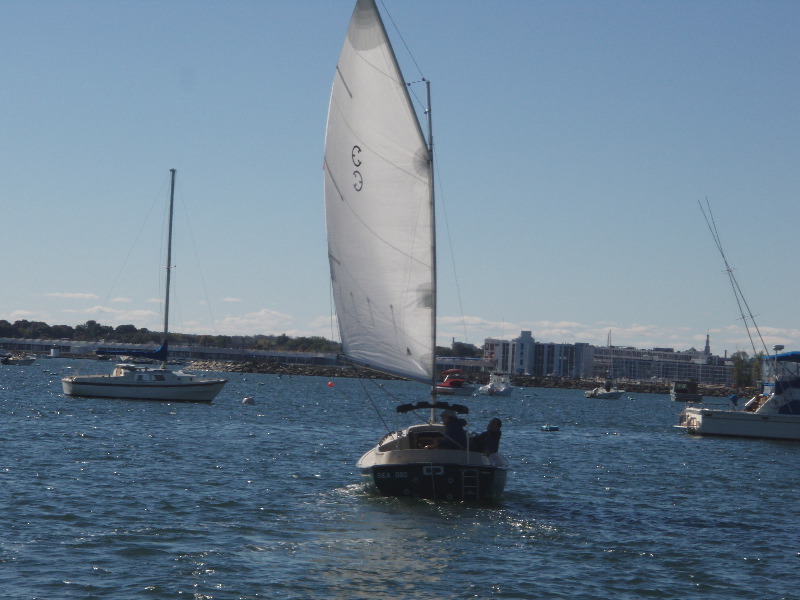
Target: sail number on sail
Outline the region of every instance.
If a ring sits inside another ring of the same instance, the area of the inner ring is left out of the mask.
[[[360,167],[362,163],[360,157],[361,149],[358,145],[354,145],[351,154],[351,158],[353,163],[356,168]],[[355,183],[353,185],[354,189],[359,193],[363,187],[363,179],[361,174],[359,170],[356,170],[352,173],[355,179]]]

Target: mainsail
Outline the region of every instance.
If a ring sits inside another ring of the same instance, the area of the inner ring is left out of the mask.
[[[325,146],[325,202],[332,287],[344,354],[354,363],[428,383],[434,382],[435,292],[435,264],[432,171],[429,150],[383,24],[373,0],[357,0],[336,69],[330,101]]]

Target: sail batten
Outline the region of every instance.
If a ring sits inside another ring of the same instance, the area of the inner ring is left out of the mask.
[[[384,27],[373,0],[357,0],[335,72],[329,108],[324,161],[326,215],[332,288],[344,353],[350,362],[432,384],[434,347],[433,332],[434,265],[431,166],[428,147]]]

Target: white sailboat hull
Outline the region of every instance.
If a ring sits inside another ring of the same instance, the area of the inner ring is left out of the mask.
[[[761,413],[727,410],[719,410],[696,407],[687,407],[681,414],[681,422],[678,427],[684,429],[691,434],[747,437],[773,439],[800,440],[800,416],[776,414],[766,415]]]
[[[111,375],[81,375],[69,376],[62,379],[62,388],[65,395],[74,396],[141,400],[155,400],[175,402],[211,402],[226,384],[227,379],[206,379],[193,374],[180,371],[170,371],[165,368],[156,369],[127,363],[119,363]],[[175,169],[171,169],[169,208],[166,279],[164,307],[164,340],[161,347],[153,351],[135,352],[134,356],[146,356],[153,359],[157,358],[162,361],[162,367],[167,367],[168,345],[169,302],[173,216],[175,179],[176,173]],[[112,349],[98,349],[101,354],[120,354]]]
[[[175,372],[163,369],[138,368],[124,371],[119,375],[119,366],[113,375],[103,375],[69,376],[62,379],[62,387],[64,394],[70,396],[182,402],[212,402],[226,384],[227,379],[208,379],[180,371]]]

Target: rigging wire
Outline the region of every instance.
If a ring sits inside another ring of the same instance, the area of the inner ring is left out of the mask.
[[[390,12],[383,1],[381,0],[381,4],[383,8],[382,13],[388,16],[389,20],[394,28],[396,32],[398,37],[401,41],[410,59],[414,64],[417,69],[418,73],[422,74],[422,71],[420,67],[406,42],[405,41]]]
[[[134,251],[139,244],[139,241],[154,209],[160,202],[163,202],[163,192],[169,182],[168,176],[162,183],[161,190],[155,195],[142,221],[126,254],[121,263],[116,275],[109,288],[106,295],[102,306],[108,307],[110,297],[116,288],[118,282],[125,271],[129,260]]]
[[[464,335],[464,340],[468,343],[468,336],[458,275],[455,260],[455,256],[444,193],[442,188],[439,167],[438,169],[438,158],[434,163],[437,192],[436,197],[442,210],[452,270],[455,281],[456,293]],[[414,84],[427,81],[420,66],[388,9],[383,1],[381,0],[382,11],[391,23],[409,58],[414,65],[420,77],[419,81],[406,81],[406,87],[416,103],[421,109],[423,114],[427,114],[429,109],[426,104],[415,92]],[[439,155],[435,146],[433,150],[434,158]]]
[[[434,160],[434,165],[437,172],[436,180],[439,191],[437,197],[442,208],[450,258],[455,282],[456,295],[459,308],[462,325],[464,332],[464,340],[467,344],[469,339],[467,334],[466,319],[464,313],[461,293],[459,279],[457,271],[452,239],[445,199],[441,183],[442,179],[439,175],[438,170],[438,160]],[[438,153],[434,147],[434,154]]]
[[[373,397],[370,393],[365,383],[366,379],[362,376],[363,370],[358,368],[354,368],[355,370],[357,379],[374,410],[388,433],[392,431],[388,425],[376,403]],[[387,390],[381,389],[382,392],[397,401],[397,398]],[[372,379],[370,378],[374,386],[378,387],[377,383]]]
[[[202,263],[199,256],[198,247],[193,233],[193,229],[191,225],[190,214],[180,186],[180,182],[178,180],[176,191],[180,205],[184,213],[185,222],[187,223],[187,229],[193,250],[199,276],[203,291],[203,293],[211,322],[211,327],[214,335],[218,335],[218,331],[216,325],[216,321],[214,316],[211,302],[209,296],[207,287],[202,268]]]
[[[770,354],[758,327],[753,314],[746,300],[725,254],[708,199],[706,197],[706,207],[698,200],[699,206],[703,214],[716,246],[722,258],[725,265],[725,271],[729,278],[740,313],[742,319],[753,350],[754,355],[757,355],[756,346],[752,334],[748,325],[748,319],[752,324],[764,349],[766,354]]]

